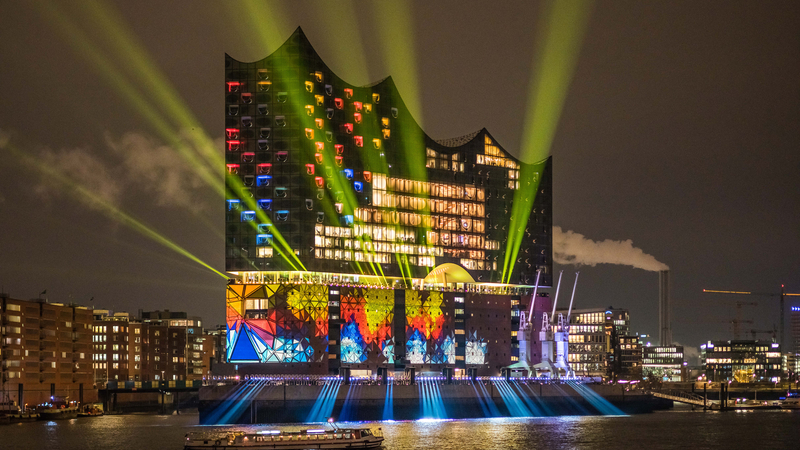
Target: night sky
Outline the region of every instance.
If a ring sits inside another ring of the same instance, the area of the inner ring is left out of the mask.
[[[222,146],[224,110],[224,53],[244,62],[265,58],[299,25],[333,72],[359,86],[391,75],[412,112],[433,139],[464,135],[484,127],[511,153],[517,154],[523,135],[540,5],[536,2],[414,2],[406,26],[375,2],[260,2],[265,19],[259,34],[238,2],[105,2],[122,28],[71,2],[16,2],[0,3],[0,284],[13,298],[36,298],[45,288],[50,302],[70,302],[122,311],[158,309],[185,310],[203,317],[207,326],[224,323],[224,279],[104,213],[74,186],[82,186],[221,272],[224,268],[223,201],[166,142],[164,128],[184,140],[203,132]],[[595,3],[552,146],[554,169],[554,224],[596,241],[625,239],[670,268],[673,280],[673,334],[677,342],[694,347],[709,339],[730,339],[735,300],[758,301],[758,306],[742,306],[743,329],[767,330],[778,324],[778,304],[770,298],[703,295],[702,288],[771,292],[800,290],[800,2],[665,2],[619,1]],[[658,273],[621,265],[582,266],[576,307],[628,307],[634,331],[657,336]],[[391,21],[395,48],[414,38],[407,57],[389,53],[382,37]],[[175,111],[185,111],[197,118],[196,130],[182,128]],[[149,77],[139,77],[136,67],[149,67]],[[564,266],[570,281],[576,266]],[[136,104],[150,105],[149,116]],[[76,184],[58,182],[66,176]]]

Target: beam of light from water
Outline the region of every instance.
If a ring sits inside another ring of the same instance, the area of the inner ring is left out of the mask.
[[[443,419],[448,418],[447,412],[443,400],[439,386],[439,384],[436,380],[432,381],[433,394],[434,406],[434,410],[436,418]]]
[[[320,415],[323,421],[327,421],[328,418],[331,417],[335,403],[338,397],[338,393],[340,389],[342,384],[342,380],[333,380],[333,389],[329,394],[327,399],[323,405],[320,410]]]
[[[561,386],[553,382],[550,386],[558,392],[569,404],[577,414],[575,415],[592,415],[592,413],[584,407],[581,403],[576,400],[575,396],[571,395],[565,391]]]
[[[26,165],[33,169],[42,173],[48,181],[55,181],[62,187],[69,187],[68,191],[74,195],[76,199],[95,209],[110,219],[129,227],[135,231],[161,245],[187,258],[226,279],[226,275],[218,271],[185,249],[133,217],[122,211],[107,200],[75,182],[54,168],[41,164],[9,143],[6,148]]]
[[[474,382],[470,382],[473,389],[475,396],[478,401],[484,416],[485,417],[490,417],[489,411],[486,404],[486,401],[481,393],[479,393],[477,388],[476,387]]]
[[[222,416],[218,424],[229,424],[238,423],[238,422],[245,410],[252,406],[253,400],[261,391],[266,383],[265,381],[259,380],[254,383],[252,387],[231,401],[231,406]]]
[[[482,382],[478,382],[478,386],[482,392],[483,395],[487,402],[487,406],[490,412],[490,417],[501,417],[502,415],[489,392],[488,392],[484,383]]]
[[[590,388],[582,384],[574,382],[567,383],[579,394],[583,396],[586,400],[602,414],[606,415],[625,416],[625,413],[600,395],[595,392]]]
[[[500,393],[505,404],[511,416],[518,417],[529,417],[533,415],[523,403],[515,392],[511,388],[506,380],[495,381],[495,385]]]
[[[529,394],[529,398],[533,399],[544,416],[553,416],[555,415],[551,408],[542,400],[539,394],[536,390],[532,385],[523,385],[525,389]]]
[[[328,382],[323,385],[319,394],[311,410],[306,418],[305,422],[319,422],[320,411],[327,398],[328,395],[332,389],[334,383]]]
[[[542,411],[527,394],[520,384],[516,381],[514,379],[511,383],[512,391],[520,398],[521,398],[528,410],[530,411],[531,415],[539,417],[543,415]]]
[[[360,385],[349,385],[345,400],[338,418],[338,421],[351,421],[355,420],[355,412],[359,397]]]
[[[503,270],[503,280],[508,283],[511,277],[538,188],[538,181],[528,183],[537,171],[541,174],[549,154],[578,58],[583,37],[587,28],[593,4],[593,0],[578,0],[564,1],[548,0],[546,9],[538,21],[536,41],[537,49],[533,63],[533,72],[529,87],[529,94],[520,159],[523,164],[520,171],[520,188],[515,190]]]
[[[236,398],[244,391],[249,388],[252,382],[248,381],[239,383],[236,387],[223,396],[223,397],[218,403],[216,407],[206,417],[204,424],[211,425],[219,425],[222,415],[226,413],[232,404],[232,400]]]
[[[389,380],[386,387],[386,394],[383,411],[382,420],[394,420],[393,409],[393,388],[394,384],[392,380]]]
[[[420,379],[417,379],[418,396],[419,400],[420,398],[422,411],[421,412],[421,418],[431,418],[430,408],[428,402],[427,393],[426,393],[424,381]]]

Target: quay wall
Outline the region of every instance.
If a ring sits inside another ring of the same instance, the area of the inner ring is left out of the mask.
[[[506,384],[502,389],[494,384],[427,384],[422,383],[414,385],[341,385],[335,395],[329,390],[330,415],[338,421],[410,420],[433,417],[458,419],[463,418],[506,417],[521,415],[520,411],[529,411],[534,415],[548,416],[567,415],[599,415],[607,412],[607,403],[583,396],[568,384]],[[201,424],[235,423],[240,424],[267,423],[297,423],[325,420],[318,415],[312,418],[310,414],[325,393],[323,386],[307,385],[268,385],[252,387],[248,390],[237,385],[203,387],[200,391],[199,410]],[[655,398],[641,391],[625,391],[618,386],[584,385],[601,398],[626,414],[645,413],[672,407],[672,401]]]

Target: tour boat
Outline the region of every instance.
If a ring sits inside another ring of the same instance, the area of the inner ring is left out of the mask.
[[[254,450],[277,449],[293,450],[308,449],[324,449],[377,448],[381,446],[384,440],[381,429],[375,431],[365,428],[359,428],[349,429],[337,428],[333,430],[311,429],[296,431],[287,431],[273,430],[253,432],[234,431],[226,432],[199,432],[187,433],[183,450],[194,450],[241,449]]]
[[[800,392],[790,391],[787,396],[780,404],[780,409],[800,409]]]

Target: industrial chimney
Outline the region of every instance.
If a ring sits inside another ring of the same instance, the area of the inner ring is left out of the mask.
[[[671,306],[670,297],[669,274],[669,270],[659,271],[659,341],[661,346],[669,346],[673,344],[671,329]]]

